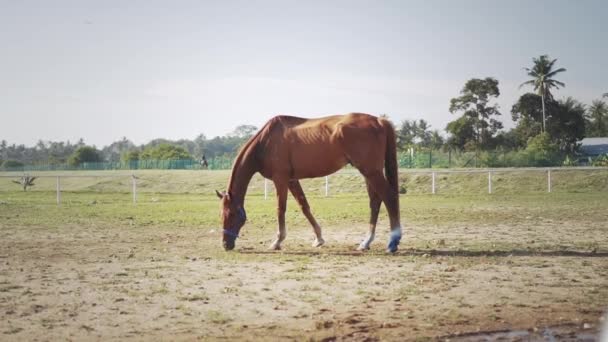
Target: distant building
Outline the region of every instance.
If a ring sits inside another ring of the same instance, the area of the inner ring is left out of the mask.
[[[585,156],[590,157],[594,157],[605,154],[608,154],[608,137],[596,137],[592,138],[585,138],[581,141],[580,152]]]

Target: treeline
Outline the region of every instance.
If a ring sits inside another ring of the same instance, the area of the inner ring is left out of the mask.
[[[5,169],[17,168],[26,165],[62,165],[77,166],[83,163],[132,161],[139,160],[184,160],[193,159],[199,161],[204,156],[209,159],[222,156],[231,157],[246,140],[258,129],[253,125],[241,125],[236,127],[234,131],[225,136],[220,136],[209,139],[203,134],[199,134],[194,140],[185,139],[175,140],[155,139],[145,144],[137,145],[125,137],[111,144],[100,149],[87,145],[82,138],[77,143],[65,142],[39,141],[35,146],[29,147],[23,145],[9,144],[4,140],[0,141],[0,165]]]
[[[464,84],[459,96],[450,100],[449,112],[458,117],[446,125],[447,138],[445,140],[438,130],[432,130],[425,120],[405,120],[398,127],[399,145],[402,150],[444,150],[471,151],[493,155],[489,151],[504,153],[510,151],[510,159],[513,166],[521,164],[522,159],[531,166],[565,164],[575,164],[580,141],[585,137],[608,137],[608,105],[600,97],[587,106],[570,96],[556,101],[551,90],[566,86],[555,78],[567,69],[554,67],[557,59],[551,59],[546,54],[533,59],[533,67],[525,69],[529,79],[521,84],[520,88],[530,86],[535,92],[525,93],[511,106],[510,115],[516,126],[512,129],[505,131],[499,118],[502,114],[496,102],[500,94],[499,81],[492,77],[471,79]],[[601,97],[608,98],[608,92]]]
[[[409,155],[410,162],[415,152],[428,152],[432,161],[432,151],[444,151],[475,152],[477,159],[477,154],[485,154],[487,160],[498,160],[495,156],[501,153],[503,164],[486,163],[486,166],[531,166],[575,164],[580,140],[585,137],[608,137],[608,106],[603,98],[608,98],[607,92],[587,106],[571,96],[556,100],[552,91],[566,86],[555,77],[567,69],[555,67],[556,59],[551,59],[546,54],[533,59],[532,67],[526,69],[528,78],[520,87],[529,87],[534,91],[522,94],[510,110],[511,119],[516,123],[514,128],[505,131],[499,118],[503,114],[495,100],[500,96],[499,81],[491,77],[470,79],[464,84],[459,96],[449,101],[449,112],[456,117],[445,128],[445,136],[440,130],[432,130],[428,122],[423,119],[404,121],[395,125],[402,159]],[[82,139],[75,143],[40,141],[34,146],[10,145],[3,139],[0,143],[0,165],[5,169],[38,164],[58,165],[65,164],[76,167],[84,163],[107,162],[128,162],[152,160],[182,160],[223,159],[222,166],[228,165],[238,149],[258,128],[250,125],[240,125],[230,134],[209,139],[202,133],[193,140],[185,139],[176,140],[154,139],[146,144],[137,146],[126,137],[100,149],[86,145]]]

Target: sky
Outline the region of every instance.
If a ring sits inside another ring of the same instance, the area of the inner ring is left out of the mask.
[[[608,91],[608,1],[370,1],[180,1],[85,1],[36,1],[0,0],[0,140],[32,146],[38,141],[76,141],[81,138],[99,148],[125,137],[140,145],[154,138],[193,139],[201,133],[208,138],[229,133],[239,124],[261,125],[276,114],[310,117],[356,112],[387,115],[395,122],[423,118],[439,131],[458,116],[449,113],[449,100],[457,96],[467,79],[493,77],[499,80],[501,119],[507,128],[512,127],[510,108],[520,95],[531,89],[517,87],[528,78],[523,68],[532,66],[532,58],[544,54],[558,59],[556,66],[568,69],[557,78],[567,86],[553,92],[557,99],[571,96],[587,104]]]

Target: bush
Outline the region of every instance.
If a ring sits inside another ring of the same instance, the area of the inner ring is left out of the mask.
[[[608,154],[604,154],[597,157],[592,161],[592,166],[603,167],[608,167]]]
[[[99,162],[103,161],[102,155],[100,151],[93,147],[88,146],[84,146],[77,149],[68,159],[68,165],[75,167],[79,166],[83,163]]]
[[[577,160],[572,158],[569,157],[571,156],[566,156],[562,164],[562,166],[572,167],[573,166],[577,166],[578,164]]]
[[[552,166],[561,165],[561,158],[559,154],[558,146],[551,142],[549,134],[545,132],[529,139],[526,149],[515,159],[518,166]]]
[[[498,152],[491,152],[485,151],[480,153],[478,157],[480,166],[487,167],[505,167],[504,153]],[[503,158],[500,157],[503,156]]]
[[[25,166],[22,162],[14,160],[6,160],[2,162],[1,167],[3,170],[20,169],[24,167]]]
[[[147,147],[139,156],[139,160],[188,160],[193,159],[191,155],[182,147],[168,144],[161,144],[154,147]]]

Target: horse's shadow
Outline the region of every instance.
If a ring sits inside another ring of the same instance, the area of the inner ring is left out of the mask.
[[[316,250],[283,250],[279,251],[246,249],[239,250],[238,252],[243,254],[264,255],[276,254],[289,255],[322,256],[326,255],[333,256],[356,256],[360,257],[373,256],[375,257],[385,255],[396,257],[400,256],[405,257],[417,256],[424,257],[443,256],[450,257],[590,257],[603,258],[608,257],[608,252],[565,250],[535,250],[523,249],[501,250],[448,250],[426,249],[413,249],[401,249],[395,253],[389,254],[382,251],[357,251],[322,249]]]

